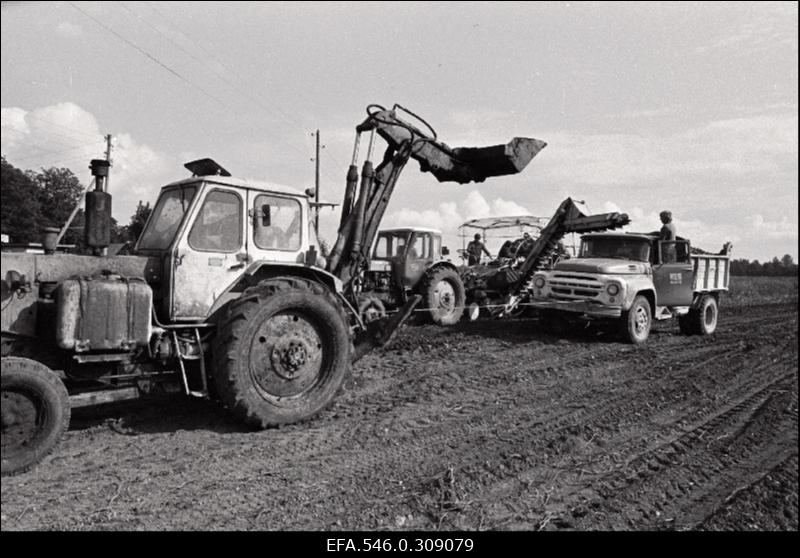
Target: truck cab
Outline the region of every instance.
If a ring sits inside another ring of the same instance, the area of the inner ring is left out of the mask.
[[[582,236],[578,258],[561,261],[552,270],[536,272],[531,283],[533,305],[543,311],[546,320],[586,320],[607,319],[616,320],[622,325],[623,333],[632,343],[642,343],[647,339],[653,320],[678,318],[683,332],[712,333],[716,326],[716,314],[719,292],[727,290],[729,275],[729,258],[726,247],[719,255],[693,255],[689,240],[678,237],[675,241],[663,241],[655,234],[633,233],[595,233]],[[703,313],[703,321],[699,323],[698,313]]]

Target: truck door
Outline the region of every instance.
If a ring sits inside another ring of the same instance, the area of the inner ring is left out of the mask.
[[[173,254],[173,279],[171,283],[171,319],[176,320],[205,320],[213,304],[222,292],[244,272],[243,259],[245,255],[244,208],[245,201],[239,191],[219,185],[213,185],[206,188],[188,221],[188,226],[176,245]]]
[[[656,289],[657,305],[662,306],[689,306],[693,299],[693,270],[688,241],[662,241],[658,242],[657,262],[653,265],[654,284]]]
[[[416,232],[412,235],[406,255],[405,268],[405,285],[412,288],[419,281],[433,261],[432,254],[432,243],[431,234]]]

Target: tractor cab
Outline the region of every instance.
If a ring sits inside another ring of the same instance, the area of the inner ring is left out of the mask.
[[[316,265],[315,251],[318,244],[316,236],[310,227],[308,195],[285,186],[237,179],[219,171],[214,174],[196,176],[164,186],[135,247],[135,254],[159,257],[161,270],[147,278],[154,290],[154,302],[158,316],[167,322],[202,321],[226,301],[224,294],[238,281],[253,262],[267,262],[291,266],[304,265],[310,255]],[[207,164],[201,171],[211,172]]]
[[[388,272],[394,270],[395,276],[400,278],[404,288],[411,289],[416,285],[424,274],[434,263],[442,260],[449,252],[447,248],[442,246],[442,236],[439,230],[414,227],[383,230],[379,232],[375,244],[372,263],[370,268],[370,272]]]

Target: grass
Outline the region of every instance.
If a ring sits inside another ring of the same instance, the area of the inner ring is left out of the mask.
[[[723,295],[724,304],[735,306],[749,306],[773,303],[798,303],[798,277],[732,276],[730,282],[729,291]]]

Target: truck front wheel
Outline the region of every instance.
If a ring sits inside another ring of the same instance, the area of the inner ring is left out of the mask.
[[[232,302],[219,328],[212,347],[215,362],[214,379],[220,398],[236,417],[251,425],[262,428],[304,420],[318,413],[331,403],[341,386],[351,362],[352,346],[347,319],[340,304],[326,287],[304,279],[282,277],[265,281],[244,291],[240,298]]]
[[[630,310],[624,313],[621,320],[621,331],[625,340],[634,344],[642,344],[648,339],[652,323],[652,313],[650,304],[646,298],[641,295],[637,295],[634,300]]]
[[[56,446],[67,429],[70,421],[70,406],[68,392],[60,378],[51,370],[42,364],[26,358],[4,357],[1,362],[2,405],[2,475],[11,475],[24,472],[47,456]]]

